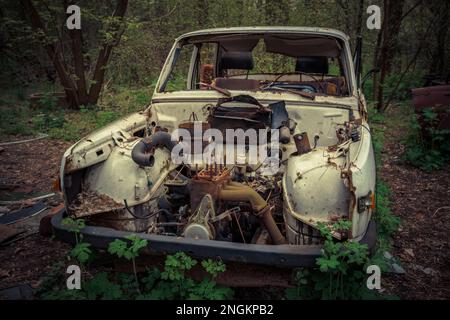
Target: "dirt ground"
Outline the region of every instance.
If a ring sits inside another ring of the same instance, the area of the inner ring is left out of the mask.
[[[32,142],[0,147],[0,200],[14,200],[14,198],[31,198],[41,194],[53,193],[52,187],[53,182],[58,176],[60,160],[63,153],[70,145],[70,143],[45,139]],[[43,201],[48,209],[36,216],[21,222],[9,225],[16,229],[25,231],[24,238],[5,246],[0,246],[0,289],[6,288],[20,284],[28,284],[35,288],[39,283],[39,279],[50,270],[53,264],[63,258],[69,246],[49,238],[43,237],[38,234],[39,222],[40,218],[49,213],[51,208],[58,205],[61,201],[59,195]],[[2,207],[12,211],[24,206],[23,204],[15,204]],[[26,137],[9,137],[8,142],[28,138]]]
[[[392,212],[402,218],[402,226],[395,236],[394,247],[391,253],[400,261],[406,273],[402,275],[391,274],[383,276],[382,285],[388,293],[394,294],[403,299],[450,299],[450,209],[450,171],[426,173],[403,164],[399,159],[403,150],[400,141],[404,134],[404,129],[389,122],[385,142],[384,161],[382,169],[382,179],[388,183],[392,191]],[[61,157],[64,151],[70,144],[65,142],[45,139],[33,142],[0,147],[0,200],[12,192],[29,195],[39,192],[52,192],[52,182],[57,176]],[[44,238],[37,233],[33,233],[24,239],[0,248],[0,289],[20,284],[29,284],[35,288],[39,283],[39,279],[49,271],[53,263],[63,258],[68,249],[68,246],[50,238]],[[53,198],[46,203],[48,207],[56,206],[61,199]],[[31,225],[24,225],[29,228],[36,228]]]
[[[387,117],[387,128],[385,136],[381,178],[390,185],[391,193],[392,213],[401,218],[402,224],[399,230],[394,237],[394,245],[391,254],[399,260],[406,273],[402,275],[390,274],[384,277],[382,283],[390,292],[404,299],[450,299],[450,173],[449,166],[443,171],[428,173],[402,163],[400,157],[404,150],[401,141],[405,135],[406,128],[397,124],[400,111],[393,109]]]

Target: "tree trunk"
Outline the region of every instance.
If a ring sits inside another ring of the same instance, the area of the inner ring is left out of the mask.
[[[117,21],[113,21],[109,32],[114,33],[114,41],[110,42],[105,42],[102,47],[99,53],[96,64],[93,77],[93,82],[91,86],[89,91],[88,102],[91,104],[96,104],[98,100],[101,90],[103,84],[106,67],[110,57],[113,47],[118,44],[119,41],[124,30],[120,27],[127,9],[128,4],[128,0],[118,0],[116,8],[112,16],[114,20],[115,19],[119,19],[119,24]]]
[[[69,35],[71,39],[71,44],[74,63],[74,69],[76,77],[77,90],[78,100],[80,105],[88,105],[88,98],[86,84],[84,63],[82,45],[83,47],[82,38],[82,31],[77,29],[73,29],[68,31]],[[65,0],[65,9],[75,1],[72,0],[69,3]]]
[[[384,86],[386,77],[391,71],[394,55],[397,48],[398,36],[402,22],[403,8],[405,0],[384,0],[385,11],[384,23],[382,42],[378,61],[381,69],[380,80],[378,84],[377,101],[377,110],[382,111],[384,108],[383,104],[384,102]]]
[[[431,64],[430,67],[430,73],[433,74],[444,76],[446,60],[446,41],[448,32],[449,24],[449,14],[450,6],[448,1],[443,2],[434,2],[431,6],[433,14],[438,20],[436,33],[436,45],[433,51]]]
[[[384,27],[384,23],[383,21],[382,28],[378,34],[373,56],[373,67],[375,68],[379,68],[379,57],[381,44],[383,37]],[[378,73],[374,73],[373,76],[373,86],[372,99],[374,102],[377,98],[378,94]]]
[[[362,29],[364,17],[364,0],[359,0],[359,4],[357,17],[356,32],[356,36],[358,36],[362,35]]]
[[[54,44],[49,42],[45,39],[44,39],[47,33],[39,14],[33,4],[31,0],[21,0],[22,4],[25,8],[25,12],[29,12],[31,20],[32,27],[34,30],[39,32],[43,35],[41,40],[46,51],[55,68],[61,83],[63,87],[66,94],[66,99],[70,108],[76,109],[79,108],[79,101],[76,88],[73,82],[67,69],[65,68],[64,63],[59,52],[57,50]]]

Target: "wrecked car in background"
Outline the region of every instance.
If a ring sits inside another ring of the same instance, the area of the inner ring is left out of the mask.
[[[143,112],[133,114],[87,136],[65,151],[61,165],[60,182],[66,209],[53,218],[52,222],[57,238],[73,243],[74,237],[61,220],[66,216],[85,219],[87,226],[81,232],[85,241],[99,248],[105,248],[110,241],[135,233],[149,241],[148,252],[169,253],[183,251],[198,257],[219,257],[224,260],[281,266],[313,266],[321,251],[322,239],[317,227],[322,223],[330,225],[341,220],[352,221],[349,232],[333,232],[337,242],[348,239],[375,245],[375,224],[372,218],[375,206],[375,163],[365,101],[361,91],[361,45],[352,55],[347,36],[336,30],[316,28],[284,27],[249,27],[204,30],[185,34],[176,40],[162,70],[149,107]],[[187,155],[174,150],[181,145],[192,146],[190,154],[202,153],[212,144],[218,145],[218,141],[204,135],[186,139],[176,133],[180,129],[191,133],[200,128],[202,133],[208,130],[223,134],[230,129],[245,134],[250,128],[266,134],[256,142],[260,154],[267,153],[256,162],[249,161],[249,153],[255,143],[239,136],[219,142],[238,150],[232,158],[215,154],[215,162],[176,162],[172,157]],[[277,160],[276,171],[267,170],[273,164],[265,159]],[[276,152],[271,152],[274,143],[279,146]]]

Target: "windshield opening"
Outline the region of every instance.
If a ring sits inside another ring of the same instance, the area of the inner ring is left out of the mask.
[[[312,37],[288,38],[264,36],[242,39],[233,37],[187,42],[178,49],[174,57],[170,74],[161,89],[164,93],[183,90],[209,90],[220,89],[242,91],[284,91],[306,95],[348,96],[350,91],[344,62],[345,56],[342,47],[338,40],[327,37]]]

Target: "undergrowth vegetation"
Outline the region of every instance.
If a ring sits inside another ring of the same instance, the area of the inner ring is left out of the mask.
[[[386,80],[383,86],[384,90],[383,95],[385,99],[389,98],[392,95],[393,100],[398,101],[406,101],[411,99],[411,89],[423,87],[423,81],[424,74],[421,72],[408,72],[401,80],[401,75],[396,73],[389,74],[386,78]],[[364,88],[364,94],[367,100],[372,100],[373,98],[378,99],[372,95],[374,95],[373,79],[369,78],[366,82]],[[367,71],[372,68],[370,66],[366,66],[365,69]],[[397,89],[394,91],[395,87]]]
[[[102,95],[98,105],[94,106],[82,106],[79,111],[74,111],[65,109],[58,105],[58,101],[56,97],[51,94],[52,90],[47,89],[41,99],[33,107],[26,99],[26,94],[20,90],[0,95],[3,97],[0,102],[0,136],[15,135],[34,135],[40,133],[48,134],[51,138],[69,141],[76,141],[92,131],[101,128],[127,114],[141,110],[148,106],[151,96],[151,88],[132,89],[121,87],[105,90]]]
[[[423,170],[428,172],[442,169],[450,161],[450,130],[439,127],[440,120],[439,114],[431,108],[427,108],[419,115],[411,115],[410,132],[405,142],[406,151],[403,156],[404,160],[410,164]],[[446,112],[450,113],[450,108]]]
[[[167,256],[162,270],[156,267],[150,268],[143,272],[138,271],[136,261],[143,249],[148,244],[147,240],[132,236],[127,237],[126,240],[117,239],[110,243],[107,251],[120,259],[125,259],[132,262],[133,274],[109,271],[101,271],[93,275],[86,271],[86,267],[93,261],[94,251],[89,248],[90,244],[84,243],[80,232],[85,225],[83,220],[67,218],[62,222],[74,233],[76,244],[69,254],[69,263],[77,263],[82,269],[82,282],[80,290],[69,290],[66,285],[65,262],[59,262],[54,265],[52,270],[43,280],[36,292],[37,298],[54,300],[67,299],[87,299],[92,300],[96,299],[113,300],[131,299],[136,300],[171,300],[175,299],[204,300],[219,300],[233,298],[233,291],[229,288],[218,285],[215,281],[218,275],[226,271],[226,266],[220,261],[215,261],[211,259],[203,260],[200,264],[207,274],[202,281],[196,281],[187,275],[199,262],[182,252]]]
[[[350,230],[351,222],[347,221],[341,221],[330,227],[324,224],[319,225],[319,229],[322,235],[325,239],[322,255],[316,262],[318,269],[314,268],[310,269],[302,268],[295,271],[296,288],[291,288],[286,290],[286,295],[287,299],[314,299],[335,300],[374,299],[378,298],[378,292],[369,290],[366,285],[366,275],[365,270],[370,264],[369,253],[367,245],[352,241],[336,242],[332,236],[332,231],[337,231],[341,232]]]

